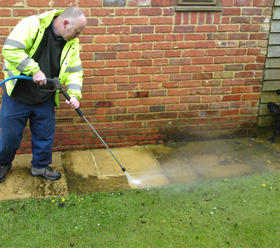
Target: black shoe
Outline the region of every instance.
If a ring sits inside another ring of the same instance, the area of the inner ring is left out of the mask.
[[[12,164],[8,164],[10,165],[0,165],[0,183],[4,182],[6,178],[6,175],[9,170],[12,166]]]
[[[57,171],[53,169],[49,166],[42,168],[34,168],[32,164],[31,173],[31,175],[35,177],[40,176],[45,178],[49,180],[58,180],[61,176],[61,174]]]

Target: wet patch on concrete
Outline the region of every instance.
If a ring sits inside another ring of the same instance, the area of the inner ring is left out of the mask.
[[[130,187],[125,177],[126,176],[112,177],[111,177],[107,179],[99,179],[96,177],[91,177],[86,179],[78,175],[70,173],[66,170],[67,180],[69,193],[74,194],[90,193],[101,192],[106,192],[117,191],[121,190],[130,189]]]
[[[35,198],[49,197],[58,196],[65,196],[69,194],[68,189],[66,178],[63,167],[62,166],[58,167],[54,168],[61,173],[61,177],[60,179],[55,181],[47,180],[41,177],[34,177],[33,182],[34,187],[33,185],[32,197]]]
[[[137,184],[137,185],[129,183],[125,175],[120,166],[111,154],[107,149],[91,150],[80,152],[65,152],[63,155],[63,162],[69,190],[70,193],[79,193],[84,192],[84,193],[104,191],[112,191],[132,188],[151,187],[169,183],[167,179],[163,174],[160,166],[157,161],[146,148],[147,147],[141,146],[143,147],[115,148],[111,149],[114,155],[130,175],[137,180],[141,181],[141,184]]]
[[[251,174],[256,173],[264,173],[273,172],[279,170],[280,159],[274,148],[270,146],[266,146],[252,138],[244,138],[242,139],[236,139],[209,141],[166,144],[158,146],[149,146],[149,148],[159,162],[164,172],[171,182],[176,183],[182,183],[205,180],[207,179],[226,178]]]

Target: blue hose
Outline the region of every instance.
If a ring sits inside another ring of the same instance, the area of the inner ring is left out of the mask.
[[[34,80],[33,79],[33,78],[29,76],[19,75],[17,76],[13,76],[8,78],[4,80],[0,83],[0,86],[6,82],[10,80],[17,79]]]

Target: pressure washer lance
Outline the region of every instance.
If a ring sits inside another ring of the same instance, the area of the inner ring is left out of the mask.
[[[37,86],[38,90],[43,91],[54,91],[59,90],[68,101],[71,99],[69,98],[71,98],[63,88],[60,82],[59,78],[55,78],[51,79],[52,78],[47,78],[47,82],[50,82],[53,86],[54,88],[50,90],[41,89],[39,83]],[[104,145],[108,150],[119,165],[124,173],[126,170],[115,156],[111,150],[107,145],[100,135],[98,133],[90,123],[84,115],[80,108],[77,108],[76,111],[87,123],[98,137],[102,142]],[[17,79],[33,80],[33,78],[29,76],[20,75],[18,76],[14,76],[6,79],[0,83],[0,86],[6,82],[10,80]]]

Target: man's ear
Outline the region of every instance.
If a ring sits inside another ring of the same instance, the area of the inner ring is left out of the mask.
[[[64,30],[66,27],[69,23],[69,22],[66,18],[63,22],[63,26]]]

